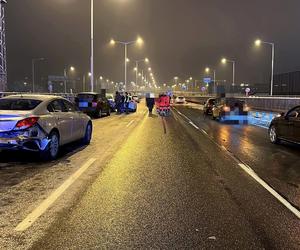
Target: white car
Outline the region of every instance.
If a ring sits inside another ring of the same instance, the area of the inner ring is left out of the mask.
[[[175,104],[185,104],[186,102],[186,101],[185,97],[181,96],[179,96],[175,98]]]
[[[0,99],[0,150],[24,150],[28,151],[39,152],[43,159],[50,160],[57,158],[60,146],[75,141],[80,140],[86,145],[90,143],[92,135],[92,122],[90,118],[78,110],[75,105],[66,99],[58,96],[38,95],[13,95]]]

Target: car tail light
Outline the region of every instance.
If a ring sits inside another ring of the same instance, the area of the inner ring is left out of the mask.
[[[226,106],[224,106],[223,109],[225,112],[230,112],[230,107]]]
[[[33,126],[38,122],[39,118],[37,117],[31,117],[18,121],[15,127],[15,129],[22,130],[20,129],[25,129],[29,128]]]
[[[97,102],[92,102],[92,106],[93,108],[97,107]]]

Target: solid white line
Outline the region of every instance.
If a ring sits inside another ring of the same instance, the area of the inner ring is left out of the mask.
[[[131,126],[134,122],[134,120],[130,121],[126,126],[127,128]]]
[[[293,206],[284,198],[276,191],[270,186],[253,171],[250,167],[245,165],[245,164],[240,163],[239,166],[247,173],[253,178],[262,186],[271,194],[281,203],[287,208],[299,219],[300,219],[300,211],[298,210]]]
[[[200,130],[205,134],[208,135],[208,133],[203,129]]]
[[[95,158],[91,158],[79,169],[71,176],[58,188],[47,198],[36,208],[20,223],[19,223],[15,229],[16,231],[20,231],[20,232],[24,231],[30,227],[42,214],[46,212],[46,211],[63,193],[81,176],[96,160]]]
[[[199,130],[199,127],[192,122],[190,120],[189,124],[190,124],[195,128],[198,130]]]

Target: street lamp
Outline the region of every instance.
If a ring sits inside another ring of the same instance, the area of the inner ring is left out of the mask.
[[[270,96],[273,96],[273,89],[274,83],[273,85],[274,79],[274,72],[275,56],[275,43],[270,42],[266,42],[259,39],[258,38],[255,42],[255,44],[258,48],[259,47],[263,44],[266,44],[271,46],[272,50],[272,54],[271,71],[271,75],[270,92]]]
[[[66,94],[67,92],[67,81],[68,75],[67,77],[68,71],[68,67],[65,67],[64,70],[64,90]],[[75,71],[75,68],[72,66],[70,66],[69,69],[72,73],[73,72]]]
[[[126,42],[122,41],[116,41],[113,39],[111,39],[110,44],[113,46],[117,44],[120,44],[124,46],[125,53],[125,57],[124,62],[125,60],[124,78],[125,90],[127,90],[127,65],[128,61],[127,52],[127,47],[132,44],[136,44],[141,45],[144,43],[142,39],[143,38],[138,37],[137,40],[133,41]]]
[[[146,59],[136,60],[136,66],[134,70],[136,71],[136,84],[138,84],[138,76],[140,76],[139,72],[138,74],[139,67],[139,63],[142,62],[149,63],[149,59],[148,58],[144,58]]]
[[[216,83],[216,71],[215,69],[211,69],[208,67],[206,67],[205,71],[208,75],[212,70],[213,72],[213,77],[214,87],[214,91],[215,95],[217,94]],[[225,64],[227,60],[225,58],[225,62],[223,59],[222,62],[224,61]]]
[[[32,90],[34,94],[35,90],[35,63],[39,61],[43,61],[46,59],[44,58],[33,58],[32,61]]]
[[[224,58],[221,60],[222,64],[226,64],[229,63],[227,62],[232,63],[233,67],[233,75],[232,79],[233,77],[233,83],[232,81],[233,90],[235,86],[235,68],[236,62],[233,60],[229,60],[225,58]]]

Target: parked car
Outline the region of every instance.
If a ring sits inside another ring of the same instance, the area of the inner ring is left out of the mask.
[[[82,93],[79,93],[75,99],[78,109],[92,117],[100,118],[105,114],[106,116],[110,116],[111,112],[111,107],[110,107],[108,99],[100,94],[93,92],[86,92]]]
[[[111,110],[111,112],[115,112],[116,110],[116,105],[115,100],[113,94],[106,94],[106,97],[109,103]]]
[[[90,143],[92,135],[92,123],[90,118],[86,115],[80,112],[73,103],[62,97],[47,95],[13,95],[0,99],[0,150],[23,150],[39,152],[42,158],[51,160],[56,158],[58,154],[60,146],[80,139],[86,145]]]
[[[244,101],[232,98],[219,98],[215,100],[215,103],[212,109],[212,119],[217,119],[220,121],[224,121],[228,120],[235,121],[247,121],[247,118],[249,109],[245,102]]]
[[[204,103],[204,107],[203,110],[206,115],[210,115],[212,114],[212,110],[215,104],[216,98],[210,98]]]
[[[175,104],[185,104],[186,102],[186,101],[185,97],[181,96],[179,96],[175,98]]]
[[[281,140],[290,142],[300,144],[300,106],[296,106],[290,110],[286,113],[282,113],[280,117],[277,117],[273,119],[270,125],[269,130],[269,137],[271,142],[275,144],[280,143]]]

